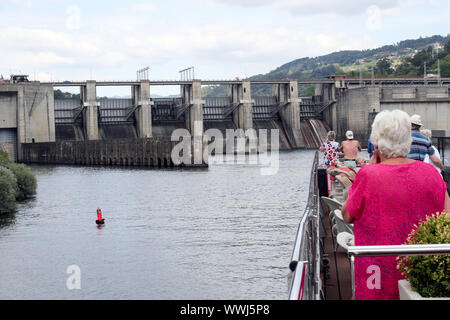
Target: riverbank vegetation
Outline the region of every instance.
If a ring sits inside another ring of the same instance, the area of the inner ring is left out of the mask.
[[[15,210],[17,206],[17,201],[22,201],[36,194],[37,184],[36,177],[29,167],[22,164],[17,164],[11,161],[10,160],[7,153],[0,150],[0,214],[9,213]]]

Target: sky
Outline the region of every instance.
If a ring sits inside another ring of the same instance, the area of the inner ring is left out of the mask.
[[[81,80],[136,80],[136,70],[146,67],[150,67],[149,80],[167,80],[180,79],[179,71],[191,66],[195,67],[195,77],[201,79],[232,79],[267,73],[286,63],[299,58],[318,56],[345,49],[369,49],[406,40],[438,34],[443,35],[450,33],[450,0],[209,0],[93,1],[39,0],[0,0],[0,74],[8,78],[11,73],[28,73],[31,80],[50,81]],[[164,94],[180,93],[178,88],[155,88],[151,93]],[[127,88],[116,88],[119,96]]]

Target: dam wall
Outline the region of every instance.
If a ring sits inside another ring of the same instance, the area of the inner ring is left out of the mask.
[[[0,83],[0,143],[13,159],[20,162],[34,161],[73,163],[83,161],[89,163],[122,163],[122,159],[127,159],[127,163],[147,163],[144,156],[135,157],[115,156],[109,161],[109,155],[98,154],[78,156],[84,152],[95,152],[106,149],[116,141],[141,141],[141,139],[156,139],[160,143],[172,146],[169,142],[172,133],[178,129],[188,132],[193,141],[200,141],[210,129],[219,130],[225,139],[228,130],[245,132],[254,129],[258,137],[265,129],[270,138],[272,130],[279,130],[279,140],[277,144],[280,150],[289,150],[305,148],[318,148],[326,135],[329,126],[323,122],[318,110],[323,108],[323,100],[310,97],[299,97],[299,83],[295,80],[277,80],[264,83],[272,86],[272,95],[258,96],[252,93],[254,82],[247,80],[223,82],[219,83],[228,87],[228,97],[202,97],[202,85],[214,85],[214,82],[203,82],[199,80],[179,81],[175,83],[180,86],[180,97],[168,98],[150,98],[151,83],[148,79],[124,84],[119,82],[101,83],[92,80],[76,83],[61,83],[45,84],[37,82],[30,82],[25,79],[15,83]],[[98,86],[130,85],[131,96],[127,98],[100,98],[97,94]],[[80,90],[80,97],[67,99],[54,97],[54,88],[79,86]],[[203,153],[202,146],[192,143],[194,157],[199,158]],[[76,150],[68,152],[75,158],[70,161],[58,153],[61,148],[65,150]],[[157,163],[156,158],[165,159],[167,154],[163,153],[159,156],[147,156],[148,162]],[[117,142],[117,148],[125,148],[124,153],[128,152],[124,144]],[[157,82],[152,85],[174,85],[174,83]],[[274,147],[269,137],[268,150]],[[53,155],[46,160],[46,154]]]
[[[421,115],[424,127],[433,130],[445,130],[450,128],[450,86],[428,85],[409,85],[398,86],[393,85],[389,86],[369,86],[337,90],[334,103],[322,113],[324,121],[331,129],[335,130],[339,141],[345,140],[345,134],[347,130],[353,131],[356,139],[360,141],[363,148],[367,147],[368,141],[371,131],[371,126],[376,115],[383,110],[390,110],[399,109],[405,111],[410,115],[417,114]]]

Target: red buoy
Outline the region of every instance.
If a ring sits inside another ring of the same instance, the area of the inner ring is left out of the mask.
[[[99,224],[104,224],[105,222],[104,223],[104,218],[102,216],[102,212],[100,208],[98,209],[97,210],[97,219],[96,223]]]

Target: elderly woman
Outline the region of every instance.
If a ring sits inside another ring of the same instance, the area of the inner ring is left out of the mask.
[[[415,224],[432,214],[444,211],[450,212],[450,200],[445,183],[440,175],[432,166],[421,161],[407,159],[411,144],[411,126],[410,117],[404,112],[399,110],[379,112],[373,123],[371,139],[375,146],[375,150],[370,165],[363,167],[359,172],[349,192],[349,197],[342,209],[344,220],[348,223],[354,223],[355,246],[387,245],[400,245],[405,243],[407,236],[412,230]],[[399,300],[398,283],[401,277],[400,273],[396,270],[396,257],[369,257],[355,259],[355,286],[356,300]]]

